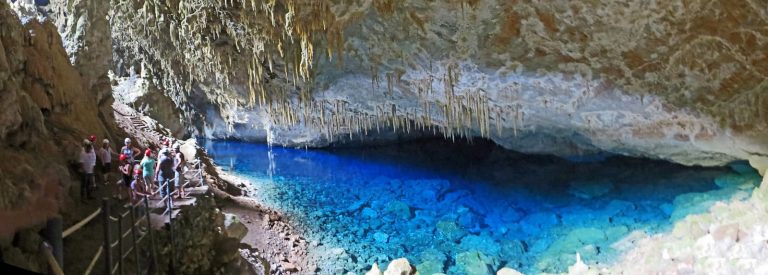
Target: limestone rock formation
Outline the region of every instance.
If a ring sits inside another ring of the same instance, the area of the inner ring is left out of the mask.
[[[389,263],[386,270],[383,274],[386,275],[408,275],[417,274],[416,272],[410,264],[407,259],[403,258],[399,258],[401,259],[396,259]]]
[[[751,0],[737,6],[700,0],[648,4],[642,1],[543,2],[529,1],[316,1],[311,4],[294,1],[176,1],[150,1],[113,2],[113,27],[120,77],[137,70],[169,96],[180,111],[180,120],[194,123],[193,132],[211,137],[232,137],[295,146],[325,146],[343,139],[378,136],[380,132],[431,133],[447,136],[487,137],[512,150],[568,156],[604,152],[666,159],[686,164],[719,165],[735,159],[751,159],[755,166],[765,165],[768,145],[765,141],[768,99],[761,93],[766,87],[766,39],[767,3]]]
[[[497,271],[496,275],[523,275],[519,271],[506,267],[504,268],[503,268],[498,271]]]
[[[76,194],[79,186],[70,175],[77,164],[83,138],[92,134],[100,138],[111,136],[113,132],[100,116],[96,99],[84,83],[78,70],[71,65],[55,26],[49,21],[41,21],[37,16],[38,10],[27,1],[17,1],[13,6],[23,17],[19,18],[6,1],[0,1],[0,156],[4,157],[0,165],[0,174],[4,175],[0,181],[0,208],[7,209],[25,206],[32,190],[36,187],[35,177],[47,173],[52,173],[60,180],[65,191],[65,206],[71,205],[72,197],[68,194]],[[9,240],[0,240],[0,246],[7,262],[34,271],[44,270],[43,262],[37,259],[39,240],[32,246],[16,246]],[[36,235],[39,228],[34,228],[20,232],[20,236]],[[65,207],[61,210],[66,218],[69,208]]]

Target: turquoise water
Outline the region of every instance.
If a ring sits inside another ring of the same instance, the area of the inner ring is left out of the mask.
[[[665,162],[619,157],[596,158],[595,162],[573,162],[555,157],[517,154],[483,141],[472,144],[434,140],[389,146],[325,150],[288,149],[257,144],[226,141],[209,141],[206,148],[221,168],[252,180],[255,196],[266,204],[284,211],[307,235],[312,244],[310,254],[321,260],[315,273],[326,274],[353,272],[363,274],[375,261],[382,267],[395,258],[406,257],[423,274],[485,274],[507,266],[527,273],[562,272],[575,261],[575,253],[579,252],[586,263],[608,264],[629,246],[615,243],[630,236],[659,233],[670,229],[672,221],[690,214],[706,211],[715,201],[747,198],[759,180],[759,176],[747,169],[738,174],[734,169],[686,167]]]

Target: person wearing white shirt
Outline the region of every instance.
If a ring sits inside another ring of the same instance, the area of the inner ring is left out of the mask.
[[[109,182],[109,178],[112,167],[111,163],[111,159],[113,155],[118,155],[113,151],[108,139],[104,139],[102,142],[102,146],[99,149],[98,156],[101,162],[101,173],[103,176],[103,182],[106,186]]]
[[[94,187],[94,168],[96,164],[96,153],[91,142],[86,139],[83,143],[83,150],[81,151],[80,160],[82,170],[84,174],[83,181],[81,185],[80,192],[81,201],[85,202],[85,199],[93,199],[92,192]]]

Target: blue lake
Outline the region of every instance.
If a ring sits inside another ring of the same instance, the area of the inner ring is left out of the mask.
[[[643,234],[660,233],[670,229],[673,221],[689,215],[706,211],[715,201],[747,198],[761,178],[748,169],[686,167],[665,162],[621,157],[608,157],[592,162],[574,162],[555,157],[524,155],[505,150],[485,141],[453,143],[436,140],[385,146],[315,150],[293,149],[230,141],[207,141],[206,148],[220,167],[253,182],[254,196],[265,204],[282,211],[304,231],[312,244],[310,253],[324,259],[318,266],[317,274],[352,273],[363,274],[375,261],[383,268],[393,259],[405,257],[423,274],[491,274],[505,265],[526,273],[563,272],[574,262],[576,252],[589,264],[609,264]]]

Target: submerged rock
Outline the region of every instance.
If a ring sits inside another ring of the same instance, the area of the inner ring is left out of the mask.
[[[575,182],[572,182],[568,185],[570,186],[569,193],[577,197],[584,199],[589,199],[597,197],[604,195],[609,192],[614,188],[613,183],[606,181],[579,181]]]
[[[461,239],[459,246],[460,251],[477,250],[481,252],[485,255],[492,256],[498,256],[500,252],[501,248],[499,244],[488,236],[484,235],[480,236],[473,235],[469,235]]]
[[[392,201],[386,206],[385,211],[391,214],[400,219],[407,220],[411,218],[412,216],[411,210],[409,206],[405,203],[401,201]]]
[[[493,261],[482,253],[477,251],[470,251],[458,254],[455,259],[456,264],[448,273],[473,274],[479,275],[486,274],[492,274],[489,264],[490,266]]]
[[[467,234],[466,232],[453,221],[447,220],[442,220],[437,223],[436,227],[438,232],[442,237],[452,241],[456,241],[462,237]]]
[[[754,171],[751,173],[735,174],[731,174],[715,178],[714,182],[718,187],[726,189],[728,188],[732,188],[744,190],[750,190],[756,187],[760,184],[761,177]]]
[[[444,253],[437,250],[433,248],[431,248],[422,252],[419,257],[421,263],[416,266],[417,271],[421,274],[428,274],[443,273],[445,268],[445,264],[447,257]]]
[[[378,243],[387,243],[389,239],[389,235],[385,233],[381,232],[375,232],[373,236],[374,240]]]
[[[443,273],[444,271],[444,265],[442,262],[432,261],[425,261],[423,262],[422,262],[416,266],[416,270],[421,274],[436,274]]]
[[[528,215],[520,221],[521,229],[527,234],[532,235],[537,234],[544,227],[549,227],[555,225],[559,223],[559,219],[554,213],[550,212],[539,212]]]
[[[520,259],[524,256],[525,250],[523,243],[517,240],[502,240],[500,246],[500,256],[501,260],[505,261],[514,262],[520,262]]]
[[[735,199],[740,200],[747,199],[750,195],[747,191],[731,188],[727,188],[725,189],[715,190],[706,192],[696,193],[688,193],[680,195],[675,198],[673,203],[674,209],[670,216],[671,221],[675,221],[685,217],[691,214],[698,214],[706,211],[718,201]]]

